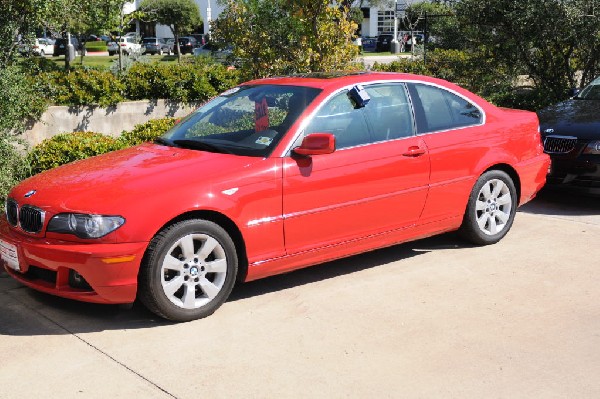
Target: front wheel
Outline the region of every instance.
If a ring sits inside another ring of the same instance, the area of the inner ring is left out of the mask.
[[[459,233],[470,242],[480,245],[494,244],[502,239],[509,231],[513,223],[517,206],[517,195],[514,183],[510,176],[505,172],[497,170],[491,170],[480,176],[473,188],[468,201],[467,207]]]
[[[175,321],[188,321],[208,316],[223,304],[228,297],[235,283],[238,266],[238,261],[234,243],[225,230],[215,223],[204,220],[197,219],[179,222],[161,231],[151,242],[142,264],[139,277],[139,297],[149,310],[164,318]]]

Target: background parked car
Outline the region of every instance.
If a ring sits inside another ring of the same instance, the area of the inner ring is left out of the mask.
[[[381,52],[390,51],[392,39],[393,39],[393,34],[381,34],[377,37],[376,48],[376,52]]]
[[[161,55],[164,53],[170,55],[173,51],[173,44],[168,44],[166,40],[161,38],[151,37],[147,37],[142,40],[142,45],[145,49],[145,54],[157,54]]]
[[[591,194],[600,194],[600,77],[598,77],[571,99],[538,111],[545,152],[549,154],[552,161],[551,168],[547,177],[548,185],[555,188],[567,188],[571,190]]]
[[[58,56],[65,55],[66,51],[66,46],[67,40],[64,38],[57,38],[54,44],[54,56]],[[70,42],[73,46],[75,51],[75,55],[77,55],[81,50],[79,41],[75,36],[71,35],[70,38]]]
[[[209,42],[204,45],[193,50],[193,55],[196,56],[204,55],[213,57],[217,61],[223,64],[231,65],[235,64],[233,57],[233,50],[232,46],[227,46],[223,48],[216,47],[213,43]]]
[[[36,38],[31,48],[28,44],[21,44],[19,47],[19,51],[22,55],[26,55],[30,53],[38,56],[53,55],[54,53],[54,46],[55,40],[48,38]]]
[[[134,52],[143,52],[143,48],[141,44],[137,43],[136,39],[131,36],[127,37],[122,37],[118,40],[122,49],[125,54],[129,55]],[[120,50],[116,41],[110,41],[108,45],[107,49],[110,56],[115,55]]]
[[[192,54],[195,48],[199,47],[198,41],[193,37],[189,36],[185,37],[183,37],[179,38],[179,45],[181,53],[182,54]],[[175,45],[174,51],[177,52],[177,48]]]

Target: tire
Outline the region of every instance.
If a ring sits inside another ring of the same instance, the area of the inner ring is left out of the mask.
[[[481,175],[474,186],[470,195],[467,206],[459,232],[463,238],[477,245],[487,245],[497,243],[508,233],[513,223],[517,207],[517,195],[514,183],[508,174],[499,170],[491,170]]]
[[[162,49],[159,49],[157,53],[159,56],[162,56],[163,52]]]
[[[203,318],[212,314],[226,301],[235,283],[238,267],[238,261],[234,243],[225,230],[215,223],[195,218],[177,223],[163,230],[151,241],[141,266],[139,276],[139,299],[152,312],[166,319],[181,322]]]
[[[115,53],[113,52],[108,52],[109,56],[113,56]]]

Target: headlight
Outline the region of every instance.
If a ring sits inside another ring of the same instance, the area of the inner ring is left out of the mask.
[[[585,154],[593,154],[600,155],[600,141],[592,141],[594,142],[590,142],[586,147],[583,152]]]
[[[117,229],[125,223],[125,219],[120,216],[108,216],[64,213],[55,216],[50,220],[47,231],[52,232],[68,234],[72,234],[80,238],[88,239],[91,238],[100,238]]]

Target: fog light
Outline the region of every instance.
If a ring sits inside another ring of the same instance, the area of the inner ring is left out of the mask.
[[[83,289],[88,290],[92,290],[91,286],[88,283],[84,278],[84,277],[77,272],[73,270],[69,270],[69,285],[73,288]]]

